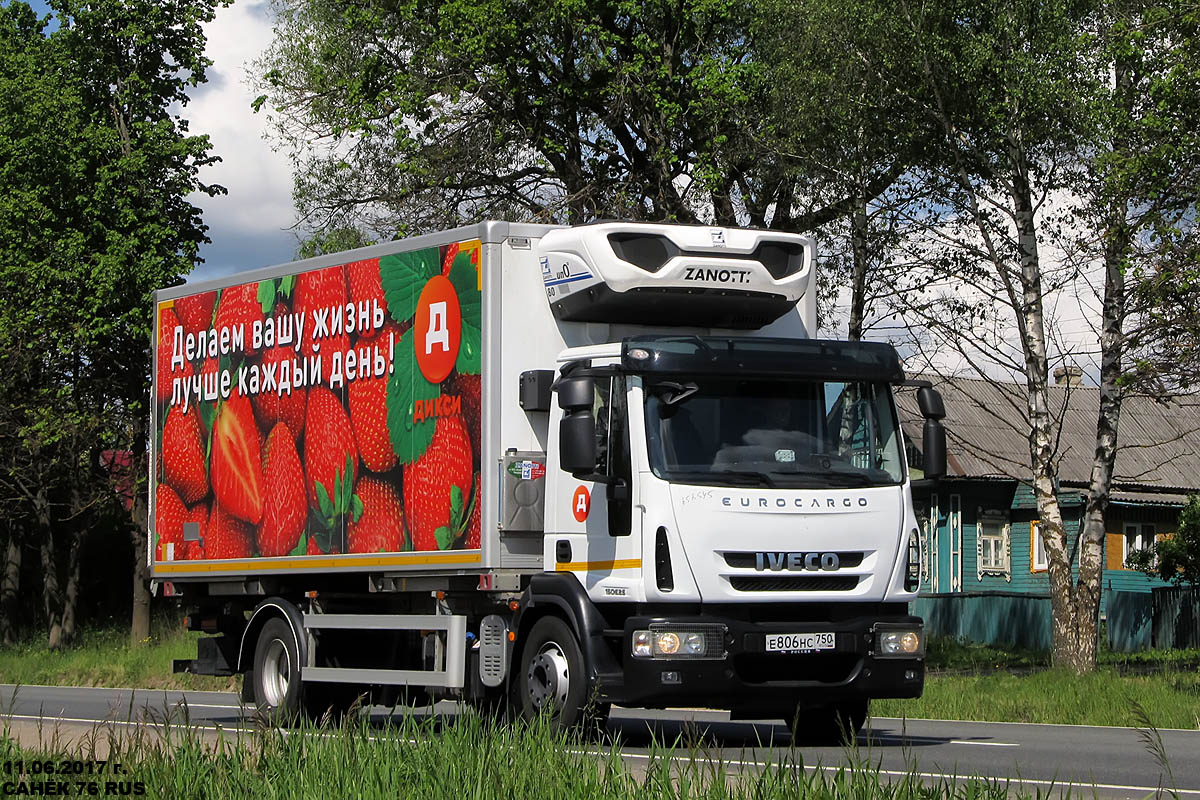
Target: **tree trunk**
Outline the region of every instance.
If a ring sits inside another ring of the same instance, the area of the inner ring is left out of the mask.
[[[854,199],[854,205],[850,220],[851,224],[850,232],[852,256],[851,297],[848,330],[848,338],[853,341],[862,340],[865,312],[866,277],[868,270],[868,223],[866,198],[860,195]]]
[[[14,622],[18,617],[17,601],[19,597],[22,554],[22,528],[18,525],[10,522],[8,526],[9,534],[5,549],[4,569],[0,586],[0,640],[6,646],[14,643],[17,631]]]
[[[147,475],[146,462],[146,424],[143,419],[134,424],[131,465],[134,483],[133,500],[131,504],[132,523],[130,527],[133,547],[132,604],[130,642],[133,647],[144,645],[150,638],[150,603],[148,557],[148,483],[143,476]]]
[[[68,559],[67,582],[63,595],[62,612],[62,645],[68,645],[73,642],[76,630],[77,611],[81,566],[81,556],[83,533],[76,532],[70,544]]]
[[[62,621],[61,617],[62,597],[59,586],[55,550],[54,536],[47,491],[44,486],[38,489],[34,499],[34,507],[43,580],[43,605],[48,631],[48,645],[50,649],[59,649],[63,643]]]
[[[1034,205],[1024,150],[1015,138],[1010,144],[1009,158],[1012,169],[1012,197],[1017,234],[1020,295],[1013,304],[1021,337],[1025,366],[1030,457],[1034,492],[1047,553],[1052,615],[1052,664],[1079,670],[1077,624],[1072,595],[1071,567],[1065,528],[1057,495],[1056,431],[1050,411],[1047,385],[1049,365],[1042,299],[1042,287]]]
[[[1125,345],[1124,322],[1126,300],[1125,261],[1129,253],[1132,234],[1128,226],[1129,204],[1125,198],[1113,198],[1108,211],[1104,246],[1105,288],[1102,303],[1100,333],[1100,395],[1094,454],[1080,546],[1079,571],[1075,591],[1075,613],[1078,633],[1076,670],[1093,671],[1097,663],[1099,609],[1102,589],[1106,527],[1105,521],[1113,479],[1122,397],[1119,381],[1122,374]],[[1115,94],[1117,101],[1132,117],[1134,102],[1130,65],[1125,58],[1118,57],[1115,64]],[[1119,134],[1113,142],[1113,150],[1126,155],[1129,149],[1127,142]]]

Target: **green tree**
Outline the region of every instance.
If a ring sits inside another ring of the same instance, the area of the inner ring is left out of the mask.
[[[1155,542],[1152,547],[1130,553],[1127,559],[1127,566],[1144,572],[1151,577],[1158,577],[1165,581],[1181,585],[1200,586],[1200,494],[1192,494],[1181,511],[1176,533]]]
[[[205,81],[203,24],[225,0],[53,0],[51,17],[40,19],[26,3],[14,0],[0,9],[0,281],[6,301],[0,309],[0,350],[20,372],[3,396],[5,423],[0,480],[8,506],[17,511],[7,527],[40,550],[51,645],[63,644],[72,637],[79,580],[81,542],[117,499],[112,472],[101,465],[104,451],[132,451],[138,498],[128,523],[135,547],[133,637],[138,642],[148,636],[148,592],[145,579],[145,458],[148,430],[149,353],[152,325],[152,290],[180,282],[198,261],[198,246],[207,239],[199,210],[186,199],[192,191],[222,192],[199,181],[199,169],[212,161],[207,137],[191,135],[177,108],[187,103],[186,89]]]
[[[1049,562],[1055,663],[1082,672],[1095,669],[1106,512],[1112,487],[1122,398],[1130,391],[1168,387],[1180,365],[1154,357],[1179,345],[1163,339],[1161,277],[1185,266],[1171,261],[1171,243],[1193,237],[1200,161],[1195,114],[1200,105],[1194,12],[1182,4],[1011,0],[998,5],[966,1],[934,8],[897,5],[908,23],[932,102],[926,112],[941,123],[946,146],[944,215],[934,218],[921,262],[942,278],[954,278],[951,293],[961,294],[965,282],[991,312],[936,292],[928,303],[908,301],[909,310],[965,363],[983,374],[1008,371],[1025,387],[1022,420],[1013,426],[1029,440],[1029,470]],[[1065,355],[1056,345],[1050,309],[1065,288],[1096,293],[1100,308],[1091,318],[1099,361],[1099,399],[1093,457],[1075,574],[1058,498],[1059,465],[1064,454],[1060,413],[1051,402],[1048,386],[1051,364]],[[1186,318],[1174,314],[1177,334],[1187,334]],[[929,282],[929,271],[914,270],[915,281]],[[991,408],[1001,424],[1011,416]]]

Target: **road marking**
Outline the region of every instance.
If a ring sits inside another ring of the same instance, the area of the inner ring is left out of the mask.
[[[958,740],[949,740],[950,744],[987,746],[1002,747],[1020,747],[1019,743],[994,742],[986,741]]]
[[[1115,726],[1059,723],[1044,723],[1001,721],[940,719],[912,717],[908,718],[870,717],[874,723],[885,722],[893,722],[901,724],[914,723],[947,723],[973,725],[999,725],[1037,727],[1064,727],[1074,729],[1083,728],[1118,731],[1139,731],[1145,729],[1134,726]],[[1158,727],[1159,732],[1179,732],[1195,734],[1200,734],[1200,730]]]

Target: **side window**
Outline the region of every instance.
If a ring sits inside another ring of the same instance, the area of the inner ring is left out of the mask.
[[[596,423],[596,474],[623,478],[628,470],[629,451],[628,446],[625,383],[624,377],[597,378],[593,411]]]

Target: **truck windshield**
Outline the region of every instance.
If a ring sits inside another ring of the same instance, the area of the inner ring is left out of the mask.
[[[647,377],[645,407],[651,468],[658,477],[673,482],[718,485],[749,485],[788,488],[843,488],[900,484],[905,468],[890,388],[885,383],[804,379],[738,379],[710,376],[687,379]]]

